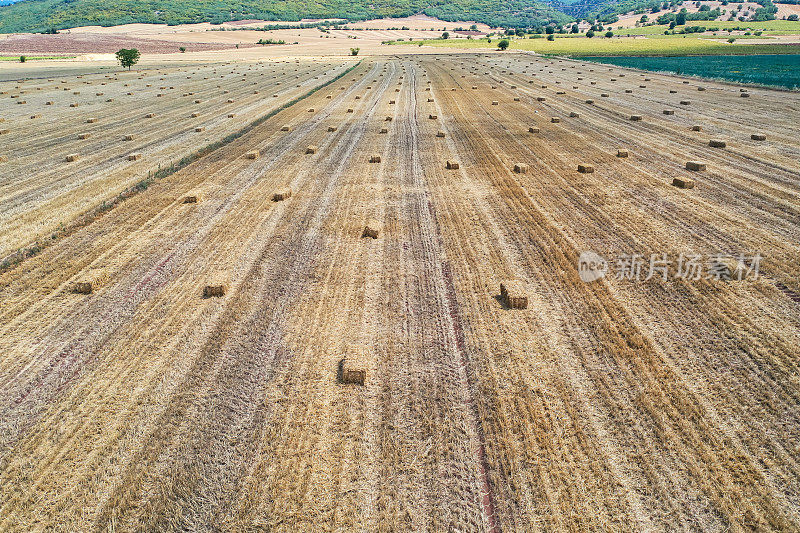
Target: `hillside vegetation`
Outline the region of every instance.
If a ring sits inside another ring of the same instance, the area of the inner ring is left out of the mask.
[[[306,18],[337,18],[353,21],[392,17],[401,17],[422,13],[448,21],[474,21],[496,26],[536,26],[552,21],[562,23],[569,21],[570,17],[535,0],[387,0],[380,2],[361,0],[215,0],[204,1],[189,0],[28,0],[0,8],[0,33],[39,32],[54,28],[59,29],[88,25],[110,26],[131,23],[159,23],[174,24],[207,22],[218,23],[233,20],[254,19],[288,21],[296,21]]]

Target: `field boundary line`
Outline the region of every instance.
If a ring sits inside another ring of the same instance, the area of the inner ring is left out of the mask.
[[[178,162],[154,171],[149,171],[147,177],[119,193],[114,197],[87,211],[72,222],[53,233],[50,239],[39,239],[28,245],[0,259],[0,275],[19,265],[25,260],[37,255],[54,243],[88,225],[123,202],[145,190],[155,181],[165,178],[181,170],[196,161],[212,153],[245,135],[272,117],[311,96],[320,90],[338,81],[359,66],[364,60],[359,60],[356,64],[345,70],[330,80],[319,85],[283,104],[232,133],[183,157]]]

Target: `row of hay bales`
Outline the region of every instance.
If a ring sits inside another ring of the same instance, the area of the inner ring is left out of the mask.
[[[110,278],[106,269],[90,269],[82,274],[81,278],[73,283],[72,288],[73,292],[81,294],[91,294],[106,284]],[[228,281],[216,279],[205,285],[202,292],[204,298],[212,298],[225,296]],[[273,195],[273,201],[280,202],[289,199],[292,195],[292,189],[287,187],[276,191]],[[202,198],[200,193],[194,192],[185,196],[179,201],[183,204],[197,204]],[[246,152],[246,157],[250,159],[257,159],[260,154],[258,150]],[[79,161],[79,154],[70,154],[65,158],[69,162]],[[140,159],[142,155],[138,152],[129,154],[127,158],[133,161]],[[373,238],[377,238],[377,231],[372,229],[374,224],[367,230]],[[308,147],[307,153],[316,153],[316,147]],[[134,135],[126,135],[123,140],[132,140]],[[89,138],[90,134],[80,134],[80,138]],[[89,124],[97,121],[89,119]]]

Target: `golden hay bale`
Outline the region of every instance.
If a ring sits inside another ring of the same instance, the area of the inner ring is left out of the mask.
[[[446,163],[446,169],[451,170],[456,170],[460,168],[460,166],[458,162],[453,160],[447,160]]]
[[[558,117],[551,117],[551,123],[560,123],[560,118]]]
[[[499,102],[497,101],[492,101],[491,104],[492,105],[494,106],[499,105]]]
[[[78,107],[80,105],[77,103],[71,103],[69,107],[74,108]]]
[[[726,146],[726,142],[721,140],[711,140],[709,141],[709,145],[710,147],[721,148],[725,148]]]
[[[688,170],[697,171],[705,171],[706,169],[706,163],[695,161],[688,161],[686,164],[685,168]]]
[[[428,103],[432,103],[434,102],[434,98],[428,98],[427,101]]]
[[[316,153],[318,149],[317,146],[313,145],[308,145],[305,152],[307,154],[314,154]]]
[[[375,219],[371,218],[366,221],[362,235],[362,237],[368,237],[373,239],[377,239],[382,228],[382,223]]]
[[[578,167],[578,172],[581,173],[593,173],[594,169],[593,165],[587,164],[579,164]]]
[[[434,120],[438,119],[438,116],[434,114],[430,114],[429,117],[429,119]]]
[[[74,162],[78,160],[80,156],[78,155],[80,154],[70,154],[66,156],[65,161],[68,162]]]
[[[127,158],[130,161],[134,161],[138,160],[142,158],[142,154],[140,153],[132,153],[128,155]]]
[[[351,108],[348,108],[347,111],[347,113],[352,113],[355,111]]]
[[[702,131],[702,126],[700,125],[694,125],[691,127],[691,131],[698,131],[696,132]]]
[[[381,128],[379,132],[380,134],[384,134],[388,133],[388,129],[386,128]]]
[[[390,122],[393,121],[393,117],[391,116],[386,116],[385,119],[386,122]]]
[[[201,100],[197,99],[193,101],[195,102],[193,103],[197,104],[201,103]]]
[[[697,90],[700,91],[704,91],[707,89],[704,87],[698,87]]]
[[[107,284],[110,279],[109,274],[102,268],[91,268],[86,272],[81,274],[81,279],[80,279],[72,284],[72,292],[82,294],[90,294],[104,285]]]
[[[520,97],[514,97],[513,100],[515,102],[520,102]]]
[[[672,185],[678,188],[685,189],[689,189],[694,188],[695,184],[694,180],[690,178],[678,177],[673,177]]]
[[[587,104],[593,104],[594,102],[594,100],[592,99],[588,99],[584,102]]]
[[[527,288],[525,283],[520,280],[504,280],[500,285],[501,298],[505,304],[506,307],[510,309],[525,309],[528,305]]]
[[[631,121],[641,121],[643,117],[640,115],[631,115],[630,118]]]
[[[196,132],[201,132],[205,131],[205,127],[197,127],[193,130]]]
[[[100,97],[98,96],[102,96],[105,94],[102,92],[98,92],[97,91],[96,96]]]
[[[446,136],[445,132],[441,131],[438,131],[436,135],[437,138],[444,138]]]
[[[191,112],[191,118],[198,118],[200,115],[201,114],[197,112],[193,112],[192,114]]]
[[[154,118],[156,116],[155,113],[149,113],[145,115],[145,118]]]
[[[389,103],[389,105],[395,105],[396,103],[396,101],[394,100],[390,100]],[[429,101],[431,101],[430,98]]]
[[[381,156],[379,155],[372,155],[369,160],[369,163],[381,163]]]
[[[607,93],[601,93],[601,95],[600,96],[604,98],[608,98],[609,96],[609,94]]]
[[[315,112],[315,108],[310,108],[309,107],[308,112],[311,113]]]
[[[89,133],[82,133],[78,135],[78,139],[87,139],[92,135]]]
[[[547,100],[545,99],[547,98],[539,96],[541,97],[537,97],[537,101],[539,102],[543,102]]]
[[[519,173],[523,174],[528,172],[529,168],[528,164],[522,163],[516,163],[513,169],[515,173]]]
[[[666,115],[674,115],[674,110],[663,110],[663,114]]]
[[[333,132],[337,131],[337,127],[333,126],[329,126],[327,129],[328,132]]]
[[[46,104],[44,105],[50,106],[54,105],[54,102],[52,101],[48,101],[44,103]]]
[[[541,130],[537,127],[529,127],[528,132],[531,133],[539,133],[540,131]]]
[[[626,149],[618,149],[617,153],[617,157],[622,158],[627,158],[629,154],[628,150]]]
[[[359,345],[349,345],[345,351],[345,355],[341,361],[341,380],[343,384],[365,385],[367,374],[368,361],[369,361],[367,348]]]
[[[193,204],[198,203],[201,199],[201,195],[198,193],[191,193],[183,197],[182,203],[185,204]]]
[[[246,154],[246,158],[251,159],[256,159],[259,157],[260,153],[258,150],[254,150],[252,151],[248,151]]]
[[[750,94],[745,92],[744,93],[740,93],[740,97],[743,98],[749,98],[750,96]]]
[[[579,113],[575,112],[570,112],[569,116],[573,118],[578,118],[580,116]]]
[[[90,118],[85,122],[90,123],[97,123],[98,121],[98,119],[96,118]]]
[[[765,141],[766,139],[766,135],[764,134],[752,134],[751,137],[752,140],[759,141]]]
[[[691,102],[687,100],[683,100],[679,102],[681,106],[682,105],[690,105]]]
[[[276,202],[283,201],[287,199],[292,196],[292,189],[288,187],[277,191],[273,194],[272,201]]]
[[[206,298],[217,297],[221,297],[225,295],[226,289],[226,284],[222,283],[214,282],[214,283],[206,285],[203,290],[203,297]]]
[[[234,100],[233,99],[229,99],[225,102],[229,104],[234,103]]]
[[[479,88],[476,86],[472,86],[473,91],[474,90],[476,90]]]

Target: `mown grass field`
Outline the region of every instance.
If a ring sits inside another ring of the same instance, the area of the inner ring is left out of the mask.
[[[780,20],[775,20],[771,21],[751,22],[705,21],[692,21],[687,23],[685,27],[698,26],[702,26],[708,28],[717,28],[721,31],[744,29],[751,31],[761,31],[769,35],[800,34],[800,22]],[[613,29],[614,33],[618,35],[663,35],[665,30],[670,28],[666,25],[658,25],[620,29]],[[608,26],[614,28],[614,23]]]
[[[684,55],[744,55],[767,54],[800,54],[800,44],[742,44],[703,38],[692,35],[675,35],[656,38],[613,38],[595,37],[590,39],[585,37],[556,37],[554,41],[543,39],[512,39],[509,49],[531,51],[543,54],[574,56],[623,55],[679,56]],[[422,45],[449,48],[475,48],[496,49],[499,39],[493,37],[490,42],[486,39],[478,39],[468,40],[464,39],[432,40],[421,41]]]
[[[800,93],[691,80],[572,59],[489,52],[171,64],[151,69],[0,81],[0,254],[54,234],[40,252],[0,272],[0,531],[460,532],[575,531],[800,531],[800,225]],[[51,225],[73,220],[189,154],[197,158],[63,234]],[[718,254],[745,255],[748,268],[763,256],[758,277],[725,281],[712,277],[704,260]],[[608,275],[590,282],[580,276],[579,257],[589,250],[609,260]],[[527,307],[509,309],[499,290],[505,280],[517,280]],[[364,384],[343,383],[345,362],[367,371]],[[680,259],[703,257],[696,279]],[[634,278],[634,255],[645,262]],[[691,172],[688,160],[707,166]]]

